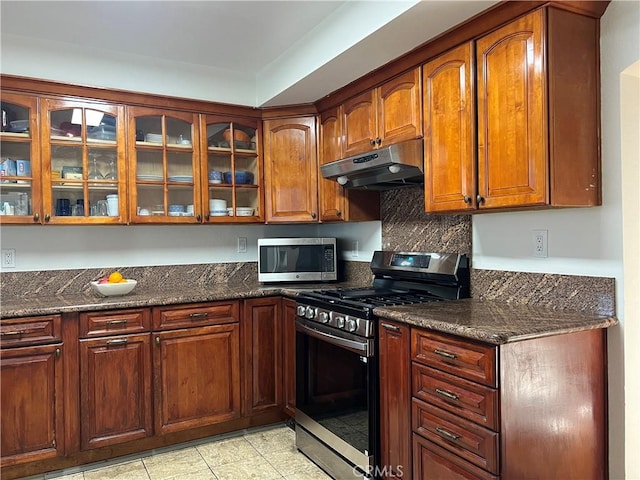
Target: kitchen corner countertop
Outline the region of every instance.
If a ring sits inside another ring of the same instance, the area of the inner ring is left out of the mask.
[[[311,289],[326,288],[326,284],[265,285],[256,283],[229,284],[225,283],[215,284],[208,287],[192,287],[186,286],[179,290],[135,290],[129,294],[122,296],[102,297],[90,290],[85,293],[80,293],[50,296],[24,297],[2,297],[0,307],[0,319],[64,313],[160,306],[251,298],[270,296],[284,296],[295,297],[298,292]],[[348,284],[334,284],[335,287],[345,286]]]
[[[617,324],[618,320],[611,316],[564,310],[559,310],[487,300],[464,299],[458,300],[400,306],[375,308],[374,312],[377,316],[395,321],[497,345],[538,337],[562,334],[585,330],[611,327]]]

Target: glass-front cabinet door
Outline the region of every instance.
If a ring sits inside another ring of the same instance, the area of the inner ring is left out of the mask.
[[[42,218],[42,206],[41,197],[39,143],[37,128],[38,98],[30,96],[3,91],[0,96],[2,113],[2,123],[0,133],[0,224],[26,224],[39,223]]]
[[[203,117],[202,131],[206,132],[202,140],[203,160],[203,207],[205,214],[205,220],[211,223],[226,222],[262,222],[264,217],[263,210],[262,170],[260,158],[259,121],[252,119],[233,119],[210,115]]]
[[[67,100],[41,99],[41,126],[43,197],[44,222],[54,224],[113,224],[126,223],[126,189],[124,123],[124,106]]]
[[[128,107],[129,168],[130,200],[130,220],[135,223],[199,223],[202,219],[202,209],[200,201],[200,192],[198,156],[198,115],[193,113],[161,111],[142,107]]]

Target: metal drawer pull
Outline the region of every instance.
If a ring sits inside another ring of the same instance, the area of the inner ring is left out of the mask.
[[[203,312],[199,313],[192,313],[189,315],[191,319],[206,318],[208,317],[208,313],[206,312]]]
[[[26,332],[23,330],[19,330],[15,331],[4,331],[0,333],[1,336],[5,337],[16,336],[20,336],[24,334]]]
[[[114,346],[125,345],[128,343],[128,339],[118,339],[114,340],[110,340],[106,342],[107,347]]]
[[[434,353],[437,354],[437,355],[445,357],[449,359],[457,359],[457,355],[442,350],[436,349],[435,348]]]
[[[461,435],[457,435],[450,432],[440,427],[436,427],[436,431],[441,435],[448,438],[449,439],[455,441],[459,439]]]
[[[459,400],[459,396],[442,389],[436,387],[435,392],[438,394],[442,396],[455,401]]]
[[[125,324],[127,323],[127,319],[121,319],[117,320],[110,320],[105,323],[108,325],[112,325]]]
[[[397,326],[391,325],[392,324],[381,323],[381,324],[385,329],[398,332],[401,329]]]

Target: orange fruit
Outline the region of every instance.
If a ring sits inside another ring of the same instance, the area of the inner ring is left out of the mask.
[[[109,276],[108,282],[111,283],[121,283],[124,279],[121,273],[116,271],[116,272],[111,273]]]

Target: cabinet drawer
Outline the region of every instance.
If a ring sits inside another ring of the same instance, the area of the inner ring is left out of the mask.
[[[139,333],[149,331],[151,323],[151,313],[150,309],[131,309],[133,310],[110,311],[83,313],[80,314],[80,337],[90,337],[103,336],[124,333]]]
[[[455,337],[417,329],[412,329],[412,359],[416,361],[453,374],[492,387],[497,387],[496,380],[496,347],[491,346]]]
[[[174,307],[159,307],[153,309],[153,330],[159,330],[181,328],[196,326],[201,326],[230,323],[239,321],[239,302],[233,301],[231,302],[226,302],[199,304],[172,306]]]
[[[497,422],[498,395],[496,390],[448,374],[419,364],[414,362],[412,366],[412,382],[413,396],[483,426],[496,430],[498,429]]]
[[[496,433],[429,404],[414,398],[412,402],[412,427],[414,432],[484,469],[498,475],[499,434]]]
[[[499,477],[491,474],[467,462],[453,454],[414,433],[413,438],[413,480],[498,480]]]
[[[60,315],[50,315],[52,316],[30,317],[15,319],[8,319],[0,321],[0,346],[4,348],[18,346],[43,344],[57,342],[61,341],[61,327],[62,321]]]

